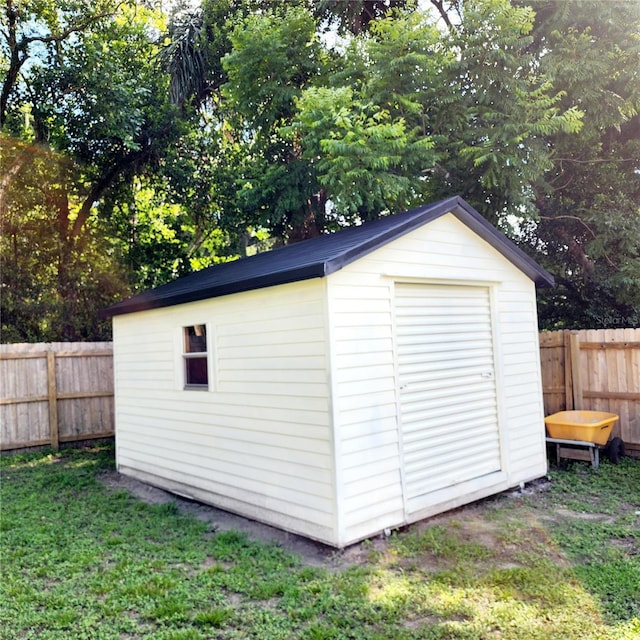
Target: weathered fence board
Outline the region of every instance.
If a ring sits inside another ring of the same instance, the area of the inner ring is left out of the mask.
[[[50,445],[56,450],[60,443],[114,436],[113,370],[112,343],[42,343],[0,345],[0,450],[8,450]]]
[[[564,410],[584,409],[613,412],[619,415],[620,419],[614,429],[613,435],[623,438],[627,449],[636,454],[640,454],[640,329],[607,329],[603,330],[591,330],[544,332],[540,334],[540,345],[545,413],[549,414]]]

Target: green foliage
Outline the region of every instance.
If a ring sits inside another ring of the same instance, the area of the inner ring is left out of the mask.
[[[24,62],[5,69],[3,89],[7,95],[6,110],[3,105],[2,169],[5,177],[0,186],[0,212],[2,216],[3,341],[74,340],[109,339],[111,323],[98,321],[97,310],[138,289],[160,284],[175,276],[216,261],[219,248],[227,243],[227,237],[210,223],[211,213],[195,206],[188,212],[167,193],[162,158],[167,158],[187,130],[168,100],[169,76],[158,72],[156,41],[164,27],[162,16],[135,2],[66,3],[55,12],[49,2],[15,5],[2,44],[8,60],[16,55]]]
[[[361,1],[348,3],[271,0],[204,0],[193,9],[179,3],[170,18],[141,0],[8,2],[0,36],[0,125],[7,154],[3,154],[0,190],[3,229],[4,339],[86,339],[108,336],[108,327],[94,320],[98,308],[117,298],[214,263],[406,209],[417,204],[459,194],[510,235],[556,276],[558,286],[539,295],[541,324],[544,328],[638,326],[640,303],[640,52],[638,3],[547,0]],[[71,171],[46,170],[43,163],[28,164],[18,149],[32,144]]]
[[[415,170],[416,165],[429,166],[433,161],[431,151],[433,144],[428,138],[420,137],[408,130],[403,119],[392,119],[388,111],[370,103],[364,103],[355,98],[350,87],[335,88],[309,88],[298,102],[299,114],[291,126],[302,146],[304,156],[316,170],[319,182],[330,196],[335,212],[342,220],[365,219],[379,216],[382,212],[403,210],[415,202],[420,189]]]
[[[640,4],[633,2],[600,3],[575,1],[570,8],[566,2],[532,2],[539,10],[533,34],[537,48],[546,52],[540,59],[542,69],[563,91],[561,105],[579,104],[585,115],[579,136],[558,133],[544,138],[553,149],[552,162],[543,179],[533,184],[540,221],[532,235],[531,244],[536,247],[538,259],[557,276],[558,286],[542,295],[540,309],[542,325],[551,328],[640,326],[640,85],[637,74],[640,63]]]
[[[78,210],[78,199],[69,197],[80,180],[75,166],[62,156],[53,153],[42,145],[17,142],[11,138],[0,136],[0,170],[4,176],[0,190],[1,233],[0,238],[0,270],[2,278],[2,307],[1,330],[3,342],[55,341],[61,339],[109,339],[110,324],[99,321],[93,310],[105,306],[128,292],[120,266],[112,259],[109,246],[103,237],[96,233],[91,223],[80,236],[71,236],[70,229]]]
[[[109,338],[110,324],[98,321],[97,310],[128,292],[126,273],[113,258],[113,241],[100,233],[99,219],[110,217],[116,192],[121,199],[130,191],[132,176],[139,172],[174,134],[165,96],[166,84],[147,62],[157,51],[149,35],[160,26],[156,15],[132,2],[64,3],[61,7],[47,2],[13,6],[2,44],[8,58],[23,61],[7,68],[2,87],[7,93],[7,106],[3,113],[2,160],[5,178],[1,187],[3,262],[3,340],[84,340]]]

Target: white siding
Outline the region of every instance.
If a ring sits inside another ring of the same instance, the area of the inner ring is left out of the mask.
[[[542,395],[537,344],[537,322],[534,284],[517,268],[450,213],[390,243],[329,277],[328,289],[331,318],[333,375],[336,380],[334,398],[339,500],[342,510],[340,542],[346,544],[375,533],[503,490],[546,473]],[[398,436],[398,389],[395,335],[395,310],[392,303],[394,282],[421,282],[438,284],[479,285],[490,287],[493,295],[494,356],[499,423],[502,442],[502,474],[464,483],[433,492],[431,505],[408,517],[403,506],[404,485],[402,444]]]
[[[339,519],[340,524],[339,543],[345,545],[403,521],[403,498],[400,481],[400,463],[397,433],[393,322],[389,283],[377,273],[363,274],[351,268],[366,262],[366,258],[328,277],[329,305],[331,328],[332,368]]]
[[[117,461],[120,471],[173,491],[322,541],[335,542],[336,527],[333,447],[329,419],[330,413],[324,280],[312,280],[114,318],[117,414]],[[210,391],[182,389],[181,327],[197,323],[207,324],[210,347]]]

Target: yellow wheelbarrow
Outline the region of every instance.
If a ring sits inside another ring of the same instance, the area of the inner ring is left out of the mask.
[[[610,436],[615,423],[620,417],[616,414],[598,411],[582,410],[572,410],[558,412],[544,418],[548,435],[546,439],[547,443],[555,445],[557,465],[560,466],[562,458],[590,461],[594,468],[598,468],[600,447],[604,449],[611,463],[617,464],[624,453],[624,444],[621,438],[615,437],[610,440]]]

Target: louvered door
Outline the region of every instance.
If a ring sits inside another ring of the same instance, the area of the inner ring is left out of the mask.
[[[500,441],[498,427],[490,290],[486,287],[414,284],[396,283],[397,356],[400,393],[400,413],[406,510],[410,514],[428,506],[433,492],[500,471]]]

